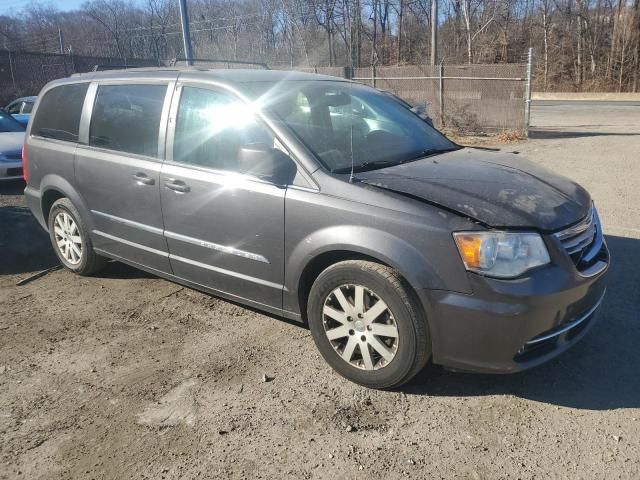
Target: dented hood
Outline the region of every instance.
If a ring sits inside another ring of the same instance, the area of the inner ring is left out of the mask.
[[[512,153],[491,152],[467,148],[454,151],[391,167],[358,173],[357,178],[367,184],[423,200],[457,212],[492,227],[532,228],[547,231],[557,230],[579,220],[587,215],[591,202],[588,192],[575,182],[551,172]]]

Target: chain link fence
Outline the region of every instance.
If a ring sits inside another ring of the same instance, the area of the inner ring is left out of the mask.
[[[440,128],[445,127],[450,128],[460,133],[493,133],[511,130],[526,132],[528,128],[527,105],[530,85],[528,63],[512,63],[514,64],[429,65],[421,65],[352,68],[348,67],[271,67],[286,70],[292,70],[351,78],[356,81],[393,93],[413,105],[425,105],[428,114]]]
[[[70,55],[33,53],[29,52],[11,52],[7,50],[0,50],[0,107],[4,106],[17,97],[29,95],[37,95],[40,89],[51,80],[68,76],[72,74],[92,71],[96,65],[115,66],[157,66],[156,60],[134,59],[109,58],[101,57]]]
[[[428,114],[440,128],[445,127],[461,133],[492,133],[509,130],[526,132],[528,128],[527,107],[530,84],[530,63],[477,65],[422,65],[353,68],[349,67],[306,67],[270,66],[274,69],[302,71],[349,78],[395,94],[413,105],[425,105]],[[97,65],[117,67],[157,66],[157,61],[149,59],[127,59],[55,54],[46,54],[22,52],[0,51],[0,107],[18,96],[35,95],[49,81],[76,73],[91,71]],[[262,65],[221,60],[202,60],[195,63],[210,68],[262,68]]]
[[[427,112],[440,127],[449,127],[464,133],[494,132],[508,130],[526,130],[526,115],[525,111],[527,88],[526,64],[497,64],[493,65],[451,65],[362,68],[355,69],[353,79],[393,93],[414,105],[423,104],[427,106]]]

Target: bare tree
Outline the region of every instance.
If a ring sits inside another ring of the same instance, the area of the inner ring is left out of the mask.
[[[538,89],[601,89],[637,91],[640,87],[640,17],[638,0],[439,0],[439,54],[448,63],[520,62],[528,47],[533,46],[539,59],[535,84]],[[303,65],[353,65],[426,64],[429,59],[431,46],[432,0],[189,0],[192,40],[196,56],[265,61],[272,64]],[[58,27],[63,32],[66,44],[79,54],[128,58],[154,58],[157,64],[182,54],[180,20],[175,0],[90,0],[77,11],[60,12],[55,7],[39,5],[36,0],[12,16],[0,17],[0,39],[7,49],[51,52],[56,49]]]

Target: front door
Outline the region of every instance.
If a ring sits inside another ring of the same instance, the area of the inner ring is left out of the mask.
[[[163,223],[160,201],[160,169],[162,164],[159,152],[159,133],[164,111],[167,117],[170,100],[167,96],[167,84],[112,84],[98,85],[93,105],[87,145],[79,145],[76,151],[75,169],[76,183],[90,211],[93,222],[92,239],[95,248],[117,257],[163,272],[170,272],[166,242],[163,236]]]
[[[248,175],[238,163],[239,148],[250,143],[274,143],[274,136],[252,113],[246,104],[226,91],[188,86],[178,87],[171,112],[167,159],[162,168],[160,182],[165,231],[171,266],[175,275],[234,297],[246,299],[269,307],[281,308],[284,276],[284,205],[286,189]]]

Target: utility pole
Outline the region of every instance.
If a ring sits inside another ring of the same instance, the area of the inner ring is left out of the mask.
[[[179,0],[180,12],[181,16],[181,20],[183,39],[185,58],[187,66],[193,65],[193,59],[191,45],[191,40],[190,36],[188,14],[186,0]]]
[[[61,30],[59,26],[58,28],[58,32],[59,46],[60,54],[64,54],[65,53],[64,48],[63,35]]]
[[[431,0],[431,56],[430,63],[433,67],[437,64],[438,50],[437,44],[438,38],[438,0]]]

